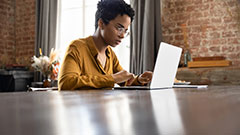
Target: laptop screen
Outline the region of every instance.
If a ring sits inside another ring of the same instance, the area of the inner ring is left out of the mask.
[[[168,88],[172,88],[174,83],[174,79],[176,75],[178,66],[179,63],[182,50],[183,49],[178,47],[162,42],[161,41],[160,46],[158,53],[157,59],[155,63],[152,80],[150,86],[151,87],[135,86],[114,87],[114,89],[129,89],[127,90],[134,89],[157,89]]]
[[[150,86],[150,88],[165,88],[172,87],[174,83],[174,79],[176,75],[180,59],[182,50],[183,49],[178,47],[162,42],[161,41],[160,46],[158,53],[157,59],[155,63],[152,80]]]

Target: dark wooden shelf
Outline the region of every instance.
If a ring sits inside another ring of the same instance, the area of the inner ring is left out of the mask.
[[[193,83],[191,84],[199,84],[218,85],[240,85],[240,67],[228,66],[230,67],[216,67],[198,68],[179,68],[176,77],[177,79],[182,80],[189,81]]]

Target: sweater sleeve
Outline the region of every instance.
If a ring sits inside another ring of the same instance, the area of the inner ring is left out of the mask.
[[[111,75],[107,75],[91,74],[83,74],[82,71],[81,67],[82,65],[80,57],[81,57],[75,46],[70,46],[67,52],[63,62],[61,68],[59,79],[59,90],[73,90],[81,88],[96,88],[113,87],[114,85],[114,80]]]
[[[113,53],[115,52],[111,50],[112,55],[113,59],[113,65],[114,69],[113,67],[113,73],[116,73],[122,70],[123,70],[122,66],[121,66],[117,57],[115,53]],[[143,85],[145,84],[141,84],[138,80],[139,75],[135,77],[133,82],[132,85],[134,86]],[[127,84],[127,82],[124,82],[117,85],[123,86],[126,86]]]

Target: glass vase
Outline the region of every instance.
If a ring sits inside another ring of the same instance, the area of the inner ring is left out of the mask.
[[[187,49],[186,52],[184,54],[184,66],[187,67],[188,66],[188,62],[191,61],[191,55],[189,51]]]
[[[43,86],[44,88],[51,87],[51,82],[50,75],[43,75],[44,79],[43,77]]]

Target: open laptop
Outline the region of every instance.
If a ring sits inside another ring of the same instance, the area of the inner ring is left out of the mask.
[[[151,84],[150,82],[150,86],[124,86],[114,87],[114,89],[155,89],[159,89],[172,88],[174,83],[174,79],[176,75],[182,51],[182,48],[177,47],[163,42],[161,42],[160,45],[157,58],[154,69]]]

